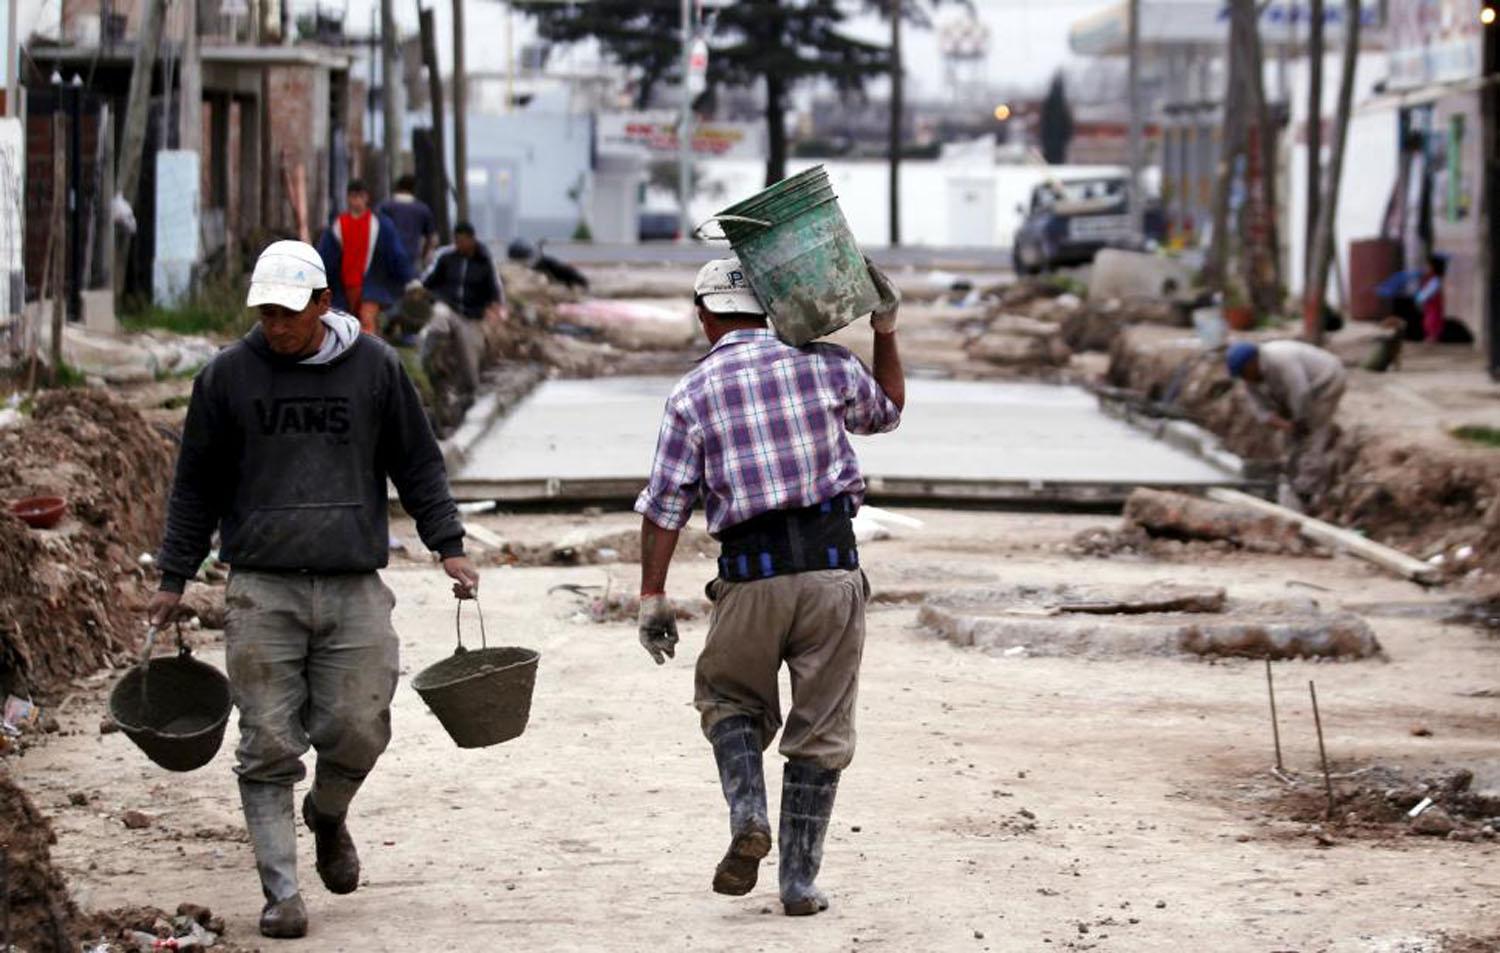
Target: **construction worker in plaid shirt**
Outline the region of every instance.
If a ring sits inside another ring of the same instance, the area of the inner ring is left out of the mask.
[[[827,909],[827,899],[815,886],[840,772],[850,763],[855,745],[854,712],[869,584],[861,570],[851,520],[862,500],[865,483],[848,435],[890,432],[898,425],[906,391],[895,335],[899,295],[884,274],[869,266],[882,301],[874,315],[874,373],[847,349],[823,342],[795,348],[778,339],[736,259],[705,264],[695,283],[695,304],[711,350],[678,384],[668,400],[649,483],[635,505],[643,516],[640,641],[659,665],[674,655],[677,638],[675,610],[665,593],[668,567],[681,530],[701,497],[710,532],[722,545],[717,577],[706,588],[715,608],[695,675],[695,703],[714,753],[730,815],[731,842],[712,879],[716,893],[749,894],[771,843],[762,753],[783,726],[777,678],[782,663],[789,667],[793,698],[779,746],[785,762],[779,827],[780,897],[787,915],[811,915]]]

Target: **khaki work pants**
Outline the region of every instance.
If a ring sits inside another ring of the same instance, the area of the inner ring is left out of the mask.
[[[483,320],[466,318],[441,301],[433,304],[432,315],[423,333],[438,337],[447,337],[458,376],[459,387],[464,396],[473,397],[479,389],[482,365],[486,350],[486,341]]]
[[[321,814],[342,816],[360,785],[387,746],[391,737],[390,706],[398,679],[398,639],[390,620],[396,598],[375,572],[328,575],[235,571],[231,573],[226,592],[226,656],[233,698],[241,713],[236,772],[243,781],[290,786],[306,777],[302,757],[311,746],[318,754],[312,797]]]
[[[748,582],[712,581],[707,591],[714,604],[708,636],[696,666],[695,699],[705,735],[723,718],[745,715],[759,722],[762,747],[768,747],[782,725],[778,675],[784,661],[790,673],[792,701],[780,742],[780,753],[788,759],[807,760],[829,770],[843,770],[851,762],[855,746],[855,704],[865,631],[865,608],[869,586],[861,570],[829,570],[786,575]]]

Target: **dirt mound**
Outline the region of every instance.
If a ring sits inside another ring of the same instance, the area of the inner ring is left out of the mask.
[[[1379,541],[1422,557],[1439,552],[1446,554],[1443,569],[1455,575],[1475,569],[1500,570],[1500,455],[1483,454],[1429,440],[1356,428],[1337,435],[1327,482],[1311,515],[1361,531]],[[1120,334],[1111,349],[1109,384],[1134,392],[1148,405],[1182,415],[1218,436],[1229,450],[1250,462],[1281,461],[1285,450],[1279,433],[1258,423],[1242,390],[1233,386],[1217,354],[1202,351],[1192,341],[1167,341],[1144,334]]]
[[[1295,821],[1322,824],[1327,831],[1346,837],[1403,835],[1439,838],[1465,842],[1495,839],[1500,829],[1500,791],[1476,789],[1474,772],[1466,768],[1415,771],[1383,765],[1374,765],[1346,773],[1334,781],[1333,815],[1327,819],[1327,797],[1320,777],[1301,778],[1294,786],[1275,789],[1272,796],[1277,805],[1277,812]]]
[[[38,400],[32,418],[22,427],[0,431],[0,499],[11,500],[32,495],[63,495],[68,501],[68,515],[54,530],[32,530],[8,513],[0,513],[0,688],[22,694],[48,692],[68,679],[95,671],[131,645],[138,620],[131,581],[138,572],[137,556],[154,548],[163,520],[173,461],[173,445],[133,409],[100,391],[65,391],[45,394]]]
[[[4,888],[9,896],[11,941],[17,950],[72,950],[81,935],[81,916],[69,895],[65,881],[51,860],[50,847],[57,841],[50,824],[5,770],[0,770],[0,847],[6,863]]]

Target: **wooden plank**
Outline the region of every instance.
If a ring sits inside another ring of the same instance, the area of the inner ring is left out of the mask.
[[[1304,536],[1316,542],[1350,553],[1406,578],[1424,585],[1433,585],[1441,579],[1436,568],[1407,554],[1369,539],[1351,531],[1305,515],[1285,507],[1236,490],[1225,488],[1210,488],[1206,494],[1212,500],[1242,506],[1282,518],[1297,525]]]

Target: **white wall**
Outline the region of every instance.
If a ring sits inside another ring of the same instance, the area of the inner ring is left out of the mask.
[[[1049,176],[1064,178],[1122,172],[1113,166],[998,166],[986,163],[909,160],[901,164],[902,244],[941,247],[953,246],[960,231],[950,223],[949,181],[989,176],[994,179],[994,229],[988,245],[995,248],[1009,248],[1021,218],[1016,206],[1028,204],[1032,188]],[[882,247],[889,242],[888,188],[889,165],[883,160],[826,160],[825,164],[841,207],[859,244]],[[712,215],[764,188],[764,162],[745,160],[712,160],[699,163],[711,194],[700,193],[690,205],[694,222],[703,222]],[[819,164],[820,160],[789,160],[789,176]],[[710,225],[706,234],[718,235],[717,227]],[[1148,186],[1156,177],[1154,171],[1147,178]]]
[[[1398,120],[1395,108],[1385,107],[1363,110],[1359,106],[1373,98],[1373,86],[1387,75],[1387,54],[1373,51],[1359,56],[1356,73],[1354,103],[1340,187],[1334,237],[1342,274],[1347,282],[1350,241],[1378,236],[1385,208],[1395,181],[1398,163]],[[1305,226],[1308,194],[1307,157],[1304,128],[1307,116],[1308,71],[1305,61],[1294,66],[1291,78],[1293,106],[1291,147],[1286,151],[1287,218],[1280,229],[1287,256],[1284,271],[1290,292],[1300,293],[1304,287]],[[1324,116],[1331,122],[1336,111],[1341,65],[1339,54],[1327,56],[1324,68]],[[1331,141],[1331,130],[1324,143],[1325,174]],[[1342,291],[1331,294],[1334,299],[1342,301]]]

